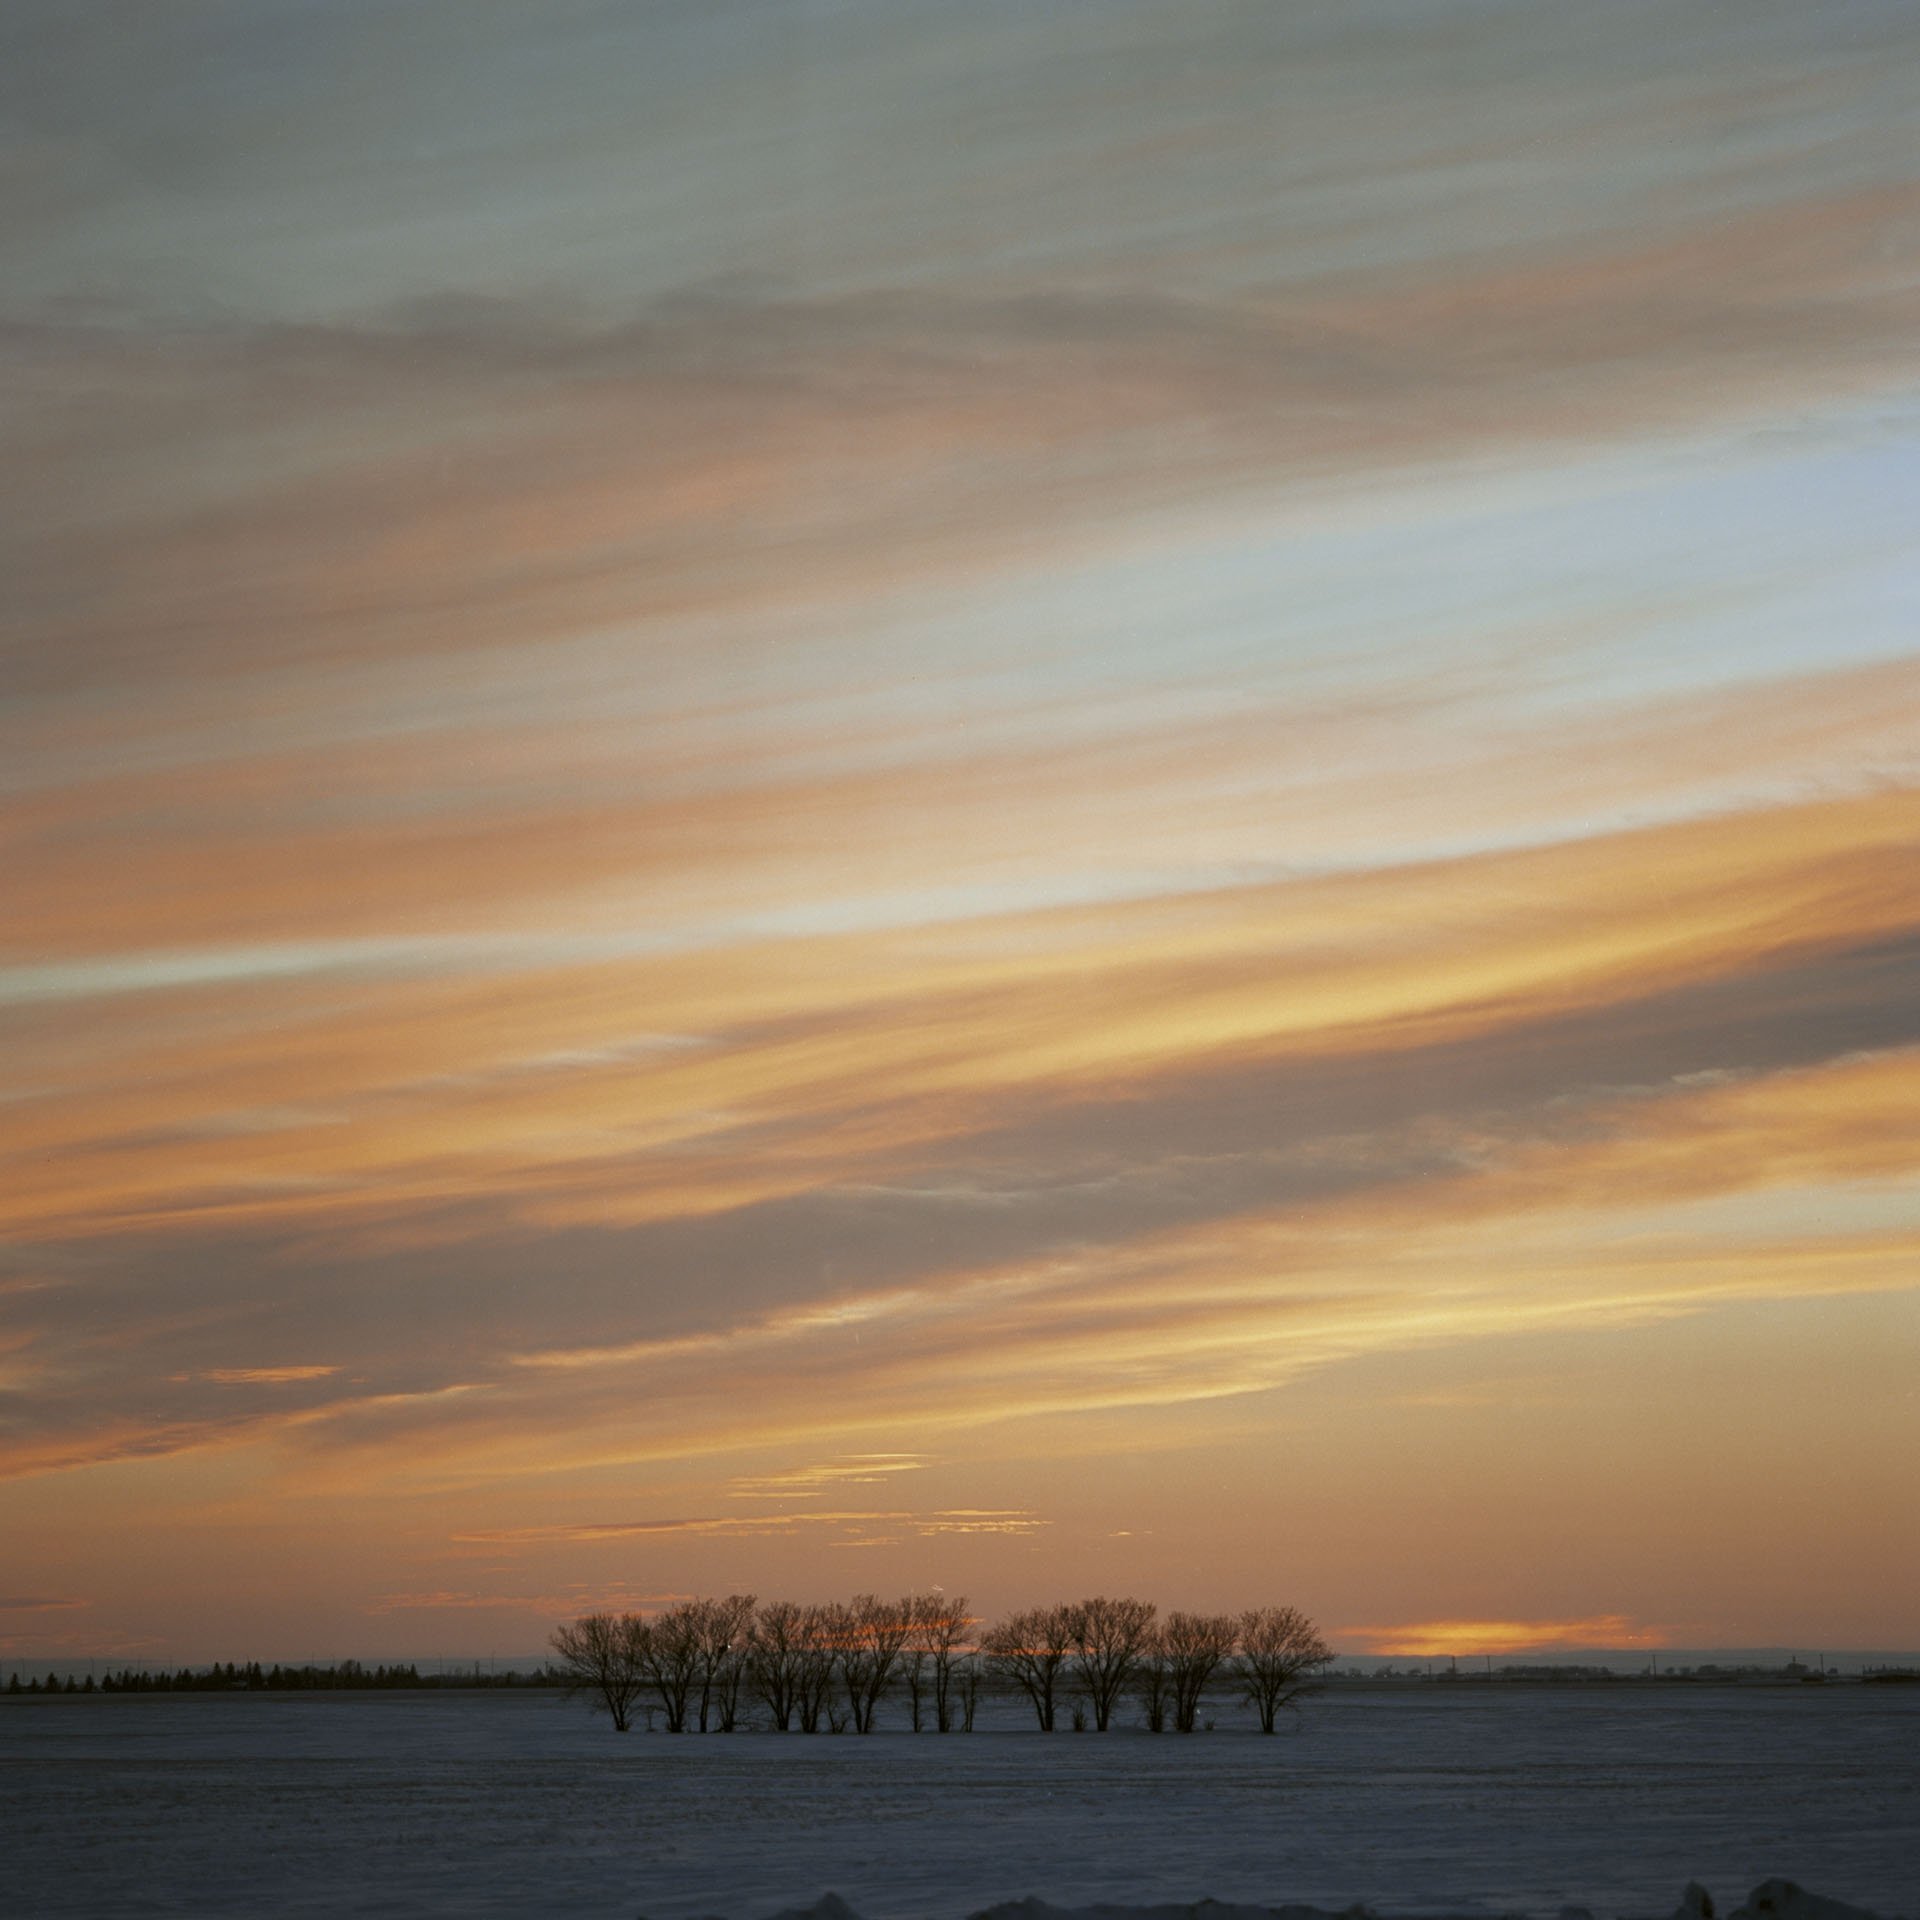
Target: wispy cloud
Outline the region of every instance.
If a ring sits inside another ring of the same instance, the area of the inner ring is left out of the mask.
[[[273,1385],[327,1379],[341,1372],[339,1366],[320,1364],[260,1367],[209,1369],[200,1377],[218,1384],[264,1384]]]
[[[780,1498],[817,1497],[846,1486],[886,1484],[892,1476],[919,1471],[928,1464],[923,1455],[875,1453],[848,1455],[832,1460],[760,1475],[738,1477],[729,1483],[728,1492],[736,1498]]]
[[[1004,1511],[965,1509],[914,1517],[914,1531],[922,1537],[936,1537],[944,1535],[995,1535],[1028,1536],[1051,1524],[1028,1511],[1016,1509]]]
[[[801,1526],[840,1526],[899,1521],[910,1517],[900,1512],[829,1512],[804,1510],[763,1514],[565,1523],[553,1526],[479,1531],[453,1535],[458,1544],[512,1545],[560,1540],[593,1541],[652,1535],[708,1534],[748,1536],[789,1531]]]
[[[570,1523],[454,1534],[455,1544],[509,1547],[543,1545],[555,1542],[599,1542],[635,1537],[679,1534],[730,1537],[789,1535],[810,1527],[851,1537],[868,1538],[878,1529],[893,1538],[901,1528],[922,1537],[975,1534],[1030,1534],[1048,1523],[1024,1509],[931,1511],[802,1509],[748,1515]]]

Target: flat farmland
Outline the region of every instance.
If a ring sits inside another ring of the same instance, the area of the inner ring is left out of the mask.
[[[1216,1730],[1191,1736],[1033,1732],[1011,1703],[991,1702],[973,1735],[915,1736],[895,1724],[861,1737],[618,1735],[581,1705],[541,1693],[59,1698],[0,1701],[0,1787],[5,1795],[10,1911],[46,1916],[198,1915],[587,1916],[756,1920],[837,1892],[866,1920],[957,1920],[996,1902],[1030,1895],[1060,1906],[1217,1901],[1370,1906],[1385,1915],[1670,1914],[1686,1881],[1702,1880],[1726,1909],[1773,1874],[1885,1914],[1920,1915],[1920,1696],[1902,1689],[1435,1688],[1330,1690],[1278,1736],[1263,1739],[1222,1704]]]

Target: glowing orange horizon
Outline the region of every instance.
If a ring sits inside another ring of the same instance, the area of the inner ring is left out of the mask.
[[[1637,1625],[1625,1615],[1611,1614],[1577,1619],[1541,1620],[1440,1620],[1389,1626],[1347,1626],[1334,1629],[1334,1637],[1343,1642],[1358,1640],[1364,1652],[1382,1656],[1436,1657],[1493,1656],[1540,1652],[1634,1648],[1659,1649],[1672,1643],[1664,1629]]]

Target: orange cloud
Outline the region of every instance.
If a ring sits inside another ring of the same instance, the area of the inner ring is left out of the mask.
[[[1602,1091],[1543,1127],[1537,1111],[1413,1119],[1355,1140],[1313,1142],[1292,1168],[1284,1152],[1263,1148],[1244,1202],[1165,1229],[1138,1225],[1099,1249],[950,1267],[921,1281],[734,1314],[701,1331],[495,1355],[483,1377],[398,1391],[310,1375],[322,1398],[289,1410],[205,1408],[170,1425],[105,1424],[86,1442],[15,1443],[13,1472],[276,1436],[299,1447],[307,1475],[360,1477],[373,1457],[398,1486],[551,1475],[589,1466],[842,1440],[849,1452],[814,1465],[738,1477],[724,1493],[801,1499],[922,1469],[924,1456],[856,1450],[907,1431],[944,1437],[995,1419],[1202,1401],[1259,1392],[1362,1354],[1525,1330],[1635,1325],[1734,1301],[1893,1291],[1910,1286],[1920,1222],[1900,1197],[1920,1151],[1911,1116],[1912,1052],[1900,1049],[1785,1072]],[[692,1532],[801,1524],[798,1511],[626,1524]],[[1824,1194],[1841,1184],[1858,1216],[1865,1179],[1886,1182],[1885,1219],[1835,1219]],[[1309,1182],[1279,1210],[1257,1198],[1280,1175]],[[1352,1160],[1364,1175],[1357,1192],[1313,1187]]]
[[[375,1220],[451,1194],[488,1192],[533,1224],[630,1222],[714,1212],[851,1179],[994,1124],[1009,1102],[1137,1095],[1192,1060],[1276,1060],[1425,1045],[1602,1008],[1912,929],[1908,847],[1920,832],[1920,794],[1900,790],[1514,852],[1283,884],[846,936],[744,943],[719,952],[358,989],[341,1009],[316,1008],[282,1030],[265,1058],[257,1031],[188,1028],[96,1085],[22,1104],[4,1211],[14,1228],[87,1233],[213,1219]],[[700,1046],[605,1051],[608,1032],[629,1029],[638,1003],[651,1031],[703,1035]]]

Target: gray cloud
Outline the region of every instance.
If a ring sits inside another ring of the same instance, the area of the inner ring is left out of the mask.
[[[1216,492],[1549,441],[1605,441],[1654,422],[1778,407],[1790,382],[1800,405],[1898,382],[1917,308],[1873,263],[1920,213],[1913,187],[1801,202],[1512,259],[1451,263],[1430,277],[1367,274],[1295,294],[893,292],[824,298],[672,297],[639,322],[585,332],[500,303],[437,306],[380,328],[210,328],[183,340],[17,327],[0,351],[12,373],[15,609],[10,673],[20,696],[77,687],[104,672],[143,677],[500,644],[508,633],[644,618],[833,587],[857,556],[866,575],[1024,551],[1027,517],[1042,501],[1061,533],[1088,535],[1101,518]],[[585,523],[566,532],[538,523],[541,493]],[[420,558],[393,539],[411,524]]]
[[[267,674],[313,658],[381,665],[456,650],[845,583],[1026,548],[1037,516],[1058,540],[1218,491],[1554,438],[1583,442],[1743,407],[1767,418],[1904,380],[1915,305],[1887,268],[1916,218],[1899,86],[1920,29],[1900,5],[1525,4],[1247,8],[1219,0],[1046,15],[1020,5],[620,8],[574,0],[530,25],[516,9],[439,0],[395,10],[349,5],[10,7],[0,82],[0,159],[15,175],[11,322],[0,330],[12,697]],[[515,510],[544,493],[590,531],[531,537]],[[689,516],[682,502],[757,464],[765,483]],[[183,316],[168,272],[197,291]]]
[[[563,284],[604,307],[719,274],[773,270],[832,284],[1026,273],[1037,255],[1077,278],[1248,270],[1249,255],[1307,274],[1625,224],[1657,190],[1708,205],[1777,190],[1781,179],[1857,180],[1898,165],[1902,67],[1916,46],[1912,13],[1894,0],[1837,0],[1827,5],[1481,0],[1440,13],[1414,0],[1250,8],[1224,0],[1043,11],[1009,0],[645,6],[565,0],[538,15],[481,0],[174,6],[107,0],[81,10],[24,0],[8,9],[0,101],[15,142],[12,244],[16,298],[126,290],[155,312],[248,308],[311,315],[453,288],[512,294]]]

